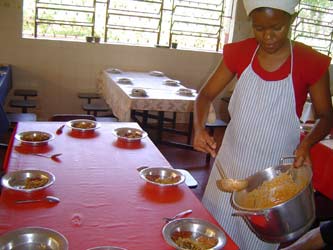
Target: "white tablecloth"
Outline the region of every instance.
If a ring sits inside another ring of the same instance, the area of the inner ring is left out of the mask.
[[[106,69],[100,73],[97,83],[98,90],[103,96],[108,105],[110,106],[115,116],[121,121],[131,121],[131,110],[169,111],[172,112],[192,112],[197,93],[192,96],[184,96],[177,94],[177,90],[181,88],[186,88],[182,85],[176,86],[169,86],[164,84],[163,80],[170,78],[164,76],[153,76],[148,73],[150,72],[123,72],[119,74],[109,73]],[[145,90],[148,95],[147,97],[133,97],[130,95],[133,88],[141,88]],[[127,77],[132,79],[133,84],[121,84],[116,82],[119,77]]]
[[[301,122],[305,123],[308,122],[312,122],[316,120],[315,114],[314,110],[313,105],[310,101],[306,101],[303,107],[303,109],[302,114],[300,118]],[[333,95],[332,97],[332,104],[333,102]]]

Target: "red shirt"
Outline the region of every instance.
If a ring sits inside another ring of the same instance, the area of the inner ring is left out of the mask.
[[[316,51],[310,47],[302,43],[294,42],[293,51],[293,85],[295,94],[296,106],[296,111],[298,116],[300,118],[307,95],[309,86],[316,83],[324,74],[327,71],[330,64],[331,58]],[[230,71],[237,74],[238,79],[242,73],[250,63],[253,55],[258,44],[254,38],[250,38],[242,41],[224,45],[223,58],[224,62]],[[256,55],[253,62],[253,70],[263,79],[269,81],[274,81],[286,78],[290,72],[291,64],[290,56],[276,71],[270,72],[262,68]]]

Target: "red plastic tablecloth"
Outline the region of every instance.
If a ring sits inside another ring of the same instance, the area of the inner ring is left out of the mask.
[[[192,209],[191,217],[200,218],[218,224],[192,192],[185,184],[170,188],[162,188],[146,183],[140,178],[136,169],[140,166],[171,166],[151,141],[147,138],[143,139],[141,143],[133,146],[118,143],[112,132],[116,127],[129,126],[137,126],[137,123],[102,123],[101,128],[94,133],[82,137],[73,133],[66,127],[61,135],[56,135],[55,139],[49,142],[47,146],[37,147],[23,147],[18,141],[14,139],[11,152],[8,156],[8,171],[24,169],[40,169],[52,172],[56,178],[54,185],[37,194],[27,195],[3,189],[0,202],[0,234],[22,227],[37,226],[50,228],[63,234],[69,240],[69,250],[81,250],[100,245],[112,245],[126,248],[130,250],[171,250],[164,240],[161,231],[164,224],[162,217],[171,216],[183,210]],[[55,122],[25,122],[18,125],[17,132],[36,130],[54,133],[61,123]],[[24,198],[37,198],[46,195],[55,195],[62,200],[58,205],[42,203],[15,205],[14,200]],[[30,152],[39,152],[49,154],[62,153],[58,162],[28,154]],[[237,245],[227,235],[227,243],[224,249],[238,249]]]
[[[333,148],[330,148],[325,145],[321,143],[316,143],[311,150],[311,157],[313,169],[313,185],[315,189],[332,200],[333,200],[333,183],[332,185],[333,177]]]

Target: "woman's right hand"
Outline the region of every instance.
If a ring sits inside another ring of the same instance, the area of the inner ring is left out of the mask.
[[[193,145],[194,149],[195,149],[201,152],[208,153],[213,157],[217,156],[216,155],[216,152],[217,144],[214,138],[215,137],[210,136],[206,130],[204,129],[197,129],[199,130],[195,130],[194,137]]]

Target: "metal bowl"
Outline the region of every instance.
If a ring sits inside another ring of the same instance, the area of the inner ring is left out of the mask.
[[[164,79],[166,80],[163,80],[164,84],[168,86],[179,86],[180,82],[179,80],[168,79]]]
[[[190,96],[190,97],[194,96],[194,93],[196,93],[196,90],[192,89],[185,88],[181,88],[177,90],[177,94],[183,96]]]
[[[133,84],[133,79],[128,77],[118,77],[117,79],[117,83],[122,84]]]
[[[26,250],[30,249],[39,250],[68,250],[68,241],[63,235],[56,231],[47,228],[37,227],[25,227],[27,228],[22,228],[8,232],[0,236],[0,250]]]
[[[137,142],[146,137],[148,133],[140,129],[128,127],[122,127],[120,128],[116,128],[113,132],[113,134],[119,139],[128,142]]]
[[[127,250],[127,249],[119,247],[109,246],[97,246],[99,247],[95,247],[87,249],[88,250]]]
[[[76,131],[82,132],[93,131],[101,127],[100,123],[97,122],[92,120],[84,119],[75,119],[77,120],[72,120],[67,122],[66,125],[73,130]]]
[[[112,74],[120,74],[123,72],[119,69],[115,68],[110,68],[105,71]]]
[[[152,76],[154,76],[160,77],[164,76],[164,73],[160,71],[152,71],[148,73]]]
[[[55,138],[54,134],[46,132],[38,131],[26,131],[15,135],[15,139],[19,141],[23,144],[25,144],[33,146],[37,146],[46,145],[47,143]]]
[[[146,97],[148,96],[146,91],[142,88],[133,88],[131,92],[130,96],[135,97]]]
[[[147,182],[156,185],[165,187],[168,186],[176,186],[184,182],[185,180],[185,175],[179,171],[172,168],[154,167],[150,167],[152,168],[146,168],[142,169],[139,173],[141,178]]]
[[[18,171],[10,172],[4,175],[2,179],[2,186],[11,190],[30,193],[28,192],[33,192],[45,189],[52,185],[55,181],[55,176],[51,173],[46,171],[38,170],[20,170]],[[37,186],[33,188],[26,188],[26,182],[28,178],[32,179],[40,180],[44,179],[46,180],[45,184],[41,186]]]
[[[162,230],[162,233],[165,240],[171,247],[181,250],[187,250],[179,246],[176,243],[173,239],[175,236],[175,234],[180,235],[184,234],[184,238],[188,238],[194,241],[200,237],[207,237],[213,241],[215,245],[206,249],[215,250],[222,249],[226,243],[226,236],[224,232],[217,226],[207,221],[199,219],[193,218],[183,218],[181,219],[177,219],[170,222],[165,225]]]

